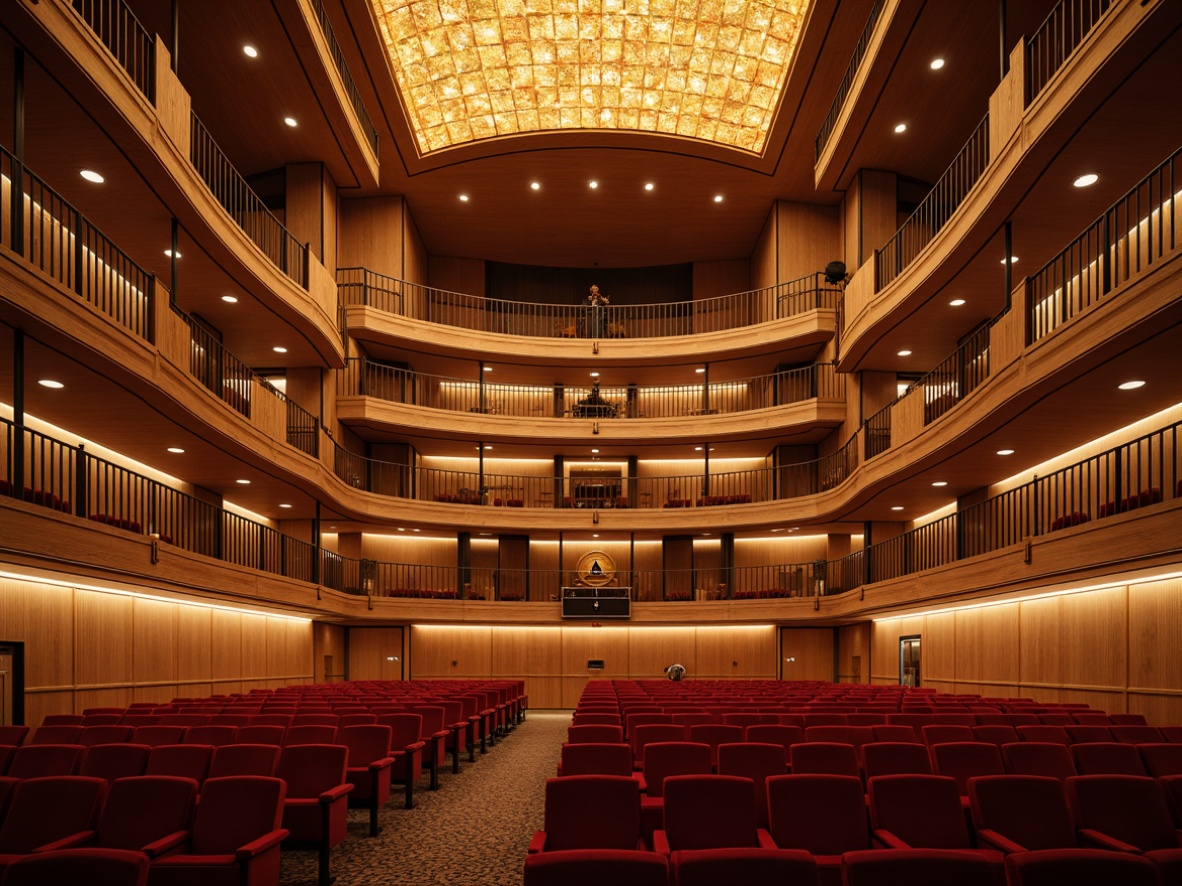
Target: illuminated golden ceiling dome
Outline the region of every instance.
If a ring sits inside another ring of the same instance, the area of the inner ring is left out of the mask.
[[[492,137],[555,130],[626,130],[660,133],[711,142],[757,154],[761,152],[770,128],[810,0],[371,0],[421,155]]]

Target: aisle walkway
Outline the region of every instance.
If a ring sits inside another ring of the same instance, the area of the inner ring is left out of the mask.
[[[427,791],[425,777],[415,789],[416,807],[410,811],[401,807],[402,793],[398,788],[380,815],[382,831],[377,838],[368,838],[368,811],[350,810],[349,838],[332,852],[332,870],[338,886],[412,886],[441,883],[469,886],[518,886],[530,836],[543,825],[545,779],[554,774],[570,717],[569,712],[531,712],[514,733],[471,764],[462,758],[460,774],[451,775],[450,764],[441,779],[440,791]],[[316,886],[316,852],[282,852],[281,885],[286,886]]]

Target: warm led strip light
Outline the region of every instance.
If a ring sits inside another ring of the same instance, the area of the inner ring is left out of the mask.
[[[811,0],[370,0],[421,154],[492,137],[553,130],[624,130],[652,132],[703,140],[755,153],[763,150]]]

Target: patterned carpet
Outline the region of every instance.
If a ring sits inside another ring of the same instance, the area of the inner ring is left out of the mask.
[[[570,713],[530,711],[526,720],[482,757],[478,751],[473,765],[462,755],[460,774],[452,775],[449,760],[438,791],[428,791],[426,775],[416,787],[414,810],[402,809],[403,792],[397,788],[380,814],[381,833],[375,838],[368,837],[369,811],[360,808],[349,812],[349,837],[332,852],[331,867],[337,886],[417,886],[421,884],[461,884],[465,886],[519,886],[529,839],[543,823],[545,779],[555,773]],[[317,867],[315,851],[282,851],[281,884],[285,886],[317,886]]]

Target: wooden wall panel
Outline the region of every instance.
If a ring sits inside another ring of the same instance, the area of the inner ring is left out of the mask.
[[[491,628],[487,626],[419,626],[411,626],[410,645],[412,650],[411,679],[466,677],[487,677],[491,667]]]
[[[168,602],[133,597],[132,615],[133,627],[132,667],[135,681],[145,683],[177,682],[178,677],[177,668],[178,646],[178,625],[177,604]]]
[[[843,626],[836,629],[836,640],[838,647],[838,682],[859,683],[869,683],[871,663],[870,657],[872,625],[869,621],[858,624]]]
[[[779,652],[782,680],[835,680],[834,668],[836,641],[834,628],[782,628],[780,632],[780,648]]]
[[[484,296],[486,289],[485,261],[479,259],[432,255],[429,259],[428,284],[432,287],[456,293],[460,293],[480,297]]]
[[[642,630],[629,629],[629,660],[632,679],[662,678],[666,667],[676,662],[681,663],[691,675],[698,673],[696,654],[696,638],[693,628],[663,627],[647,627]]]
[[[212,664],[212,677],[214,681],[220,681],[236,679],[240,680],[243,675],[242,664],[242,622],[244,617],[241,613],[217,609],[211,610],[212,632],[211,660]],[[224,691],[241,691],[228,689]]]
[[[263,680],[267,675],[268,652],[267,647],[267,625],[265,620],[244,615],[242,619],[241,638],[242,645],[241,654],[241,669],[240,673],[244,680]]]
[[[750,262],[744,261],[714,261],[694,262],[693,267],[693,295],[694,299],[712,298],[750,290]]]
[[[527,676],[561,677],[562,673],[562,627],[494,627],[491,634],[492,676],[509,678]]]
[[[405,671],[403,659],[403,627],[376,627],[372,628],[348,628],[348,680],[404,679]],[[390,662],[391,657],[398,660]]]
[[[201,682],[208,687],[212,678],[212,617],[214,610],[190,606],[177,606],[177,681],[183,684]],[[208,689],[201,690],[196,684],[188,694],[197,697],[210,694]]]
[[[776,207],[778,219],[777,260],[779,281],[793,280],[823,269],[827,263],[840,257],[841,237],[837,207],[778,201]]]
[[[75,680],[82,686],[116,683],[125,684],[133,682],[133,599],[128,597],[78,590],[75,595],[76,618],[75,627]]]
[[[871,670],[872,682],[897,684],[899,680],[898,641],[900,619],[887,619],[871,623]]]
[[[339,230],[338,262],[340,267],[363,267],[380,274],[401,278],[403,269],[402,197],[370,197],[349,199],[342,203]]]
[[[931,685],[939,684],[949,686],[948,692],[957,679],[956,662],[956,622],[953,612],[927,616],[921,632],[923,636],[921,643],[921,680]]]
[[[1064,673],[1061,665],[1060,630],[1063,597],[1027,601],[1020,604],[1020,683],[1025,684],[1057,684],[1064,681]]]
[[[1128,614],[1130,656],[1128,660],[1129,684],[1133,690],[1140,689],[1171,690],[1177,693],[1182,691],[1182,655],[1178,654],[1182,646],[1182,579],[1175,578],[1130,587]],[[1182,714],[1172,721],[1158,720],[1153,722],[1182,722]],[[1174,699],[1175,706],[1180,699]]]
[[[26,642],[25,673],[26,690],[36,687],[66,687],[74,684],[76,638],[74,632],[74,595],[72,589],[44,583],[4,580],[0,587],[0,600],[4,605],[0,612],[0,632],[2,639]],[[48,713],[72,713],[55,709]]]
[[[1062,597],[1060,626],[1061,682],[1079,687],[1116,689],[1125,687],[1127,677],[1126,650],[1127,625],[1126,612],[1127,588],[1121,587]]]
[[[560,704],[564,708],[573,708],[577,702],[585,685],[590,679],[607,678],[626,678],[631,672],[629,660],[628,626],[595,628],[588,625],[563,627],[561,636],[562,650],[561,671],[563,675]],[[586,667],[589,660],[603,660],[604,670],[591,670]]]

